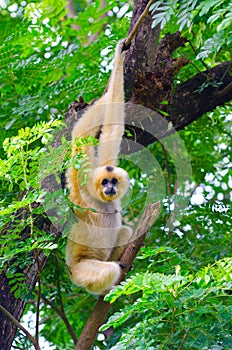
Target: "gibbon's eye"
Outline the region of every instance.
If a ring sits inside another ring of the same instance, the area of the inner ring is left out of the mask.
[[[111,181],[112,184],[115,185],[119,182],[118,181],[117,178],[112,178]]]
[[[108,184],[109,180],[107,179],[103,179],[101,183],[103,185],[101,186],[106,186]]]

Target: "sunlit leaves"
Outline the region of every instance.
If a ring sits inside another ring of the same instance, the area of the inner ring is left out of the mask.
[[[102,330],[106,329],[110,326],[116,328],[120,326],[124,328],[124,333],[117,344],[110,349],[130,348],[133,344],[134,348],[138,348],[145,349],[144,342],[149,345],[148,349],[155,349],[160,348],[161,344],[169,345],[173,349],[180,349],[181,342],[184,342],[186,348],[199,349],[199,342],[203,342],[205,348],[214,348],[215,344],[222,344],[224,349],[229,350],[232,343],[230,338],[232,309],[229,298],[226,293],[232,288],[232,259],[228,258],[216,262],[213,266],[208,266],[194,273],[185,271],[183,277],[180,266],[178,269],[178,273],[170,275],[148,272],[144,274],[136,274],[135,277],[128,279],[109,294],[106,298],[109,301],[114,302],[119,296],[124,297],[134,293],[133,302],[123,308],[120,312],[116,312],[102,328]],[[189,262],[189,268],[193,271],[193,267]],[[126,327],[129,323],[131,327]],[[159,270],[158,266],[155,270]]]

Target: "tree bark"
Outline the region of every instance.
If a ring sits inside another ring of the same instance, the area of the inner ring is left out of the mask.
[[[124,71],[124,76],[125,94],[127,102],[130,98],[131,93],[133,89],[133,83],[135,79],[137,72],[146,73],[153,64],[155,60],[157,54],[158,44],[160,32],[160,28],[158,27],[151,29],[152,22],[152,18],[149,14],[143,22],[137,33],[133,39],[131,43],[130,47],[126,55]],[[149,0],[137,0],[134,5],[132,17],[129,32],[133,29],[138,19],[143,12]]]
[[[10,293],[11,286],[6,276],[6,270],[0,274],[0,304],[18,321],[20,321],[26,306],[25,300],[19,298],[15,298],[14,294]],[[0,310],[0,350],[10,350],[16,334],[17,328],[5,314]],[[24,271],[20,271],[20,269],[17,271],[24,272],[26,280],[25,282],[27,285],[29,290],[33,290],[37,281],[38,269],[42,271],[47,261],[47,257],[46,257],[41,250],[38,254],[38,258],[39,268],[36,261]],[[55,239],[59,238],[60,234],[51,223],[49,219],[41,215],[35,219],[35,225],[41,230],[45,232],[54,234]],[[29,232],[22,232],[22,236],[27,235]]]
[[[156,81],[156,86],[151,86],[151,80],[147,82],[145,78],[140,82],[145,89],[150,92],[143,92],[148,102],[149,103],[141,105],[141,97],[135,98],[138,92],[134,93],[131,99],[133,103],[129,103],[126,110],[127,114],[126,119],[126,129],[130,130],[132,135],[131,139],[135,140],[139,144],[146,146],[155,142],[157,138],[161,139],[179,130],[183,129],[194,121],[198,119],[208,112],[212,111],[218,106],[223,106],[232,99],[232,77],[230,74],[231,62],[226,62],[208,70],[197,74],[185,82],[177,86],[172,95],[172,82],[168,91],[157,91],[157,94],[152,95],[151,91],[156,89],[157,85],[162,86],[162,82]],[[167,117],[161,116],[157,118],[156,110],[161,110],[167,114]],[[162,123],[162,127],[156,122],[162,119],[167,121]],[[145,107],[139,112],[139,108],[135,108],[136,105]],[[159,103],[166,99],[167,103],[165,106]],[[219,84],[220,88],[214,86],[211,82]],[[203,90],[202,85],[209,82],[207,86]],[[135,120],[135,110],[138,111]],[[153,136],[157,133],[157,137]]]

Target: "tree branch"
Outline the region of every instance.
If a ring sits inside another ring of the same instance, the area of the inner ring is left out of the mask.
[[[150,0],[146,6],[145,10],[143,12],[140,16],[138,20],[132,30],[129,34],[125,41],[125,45],[128,46],[129,46],[132,40],[138,31],[139,28],[148,14],[150,7],[156,0]]]
[[[221,90],[217,91],[213,94],[215,98],[220,98],[227,94],[228,93],[232,90],[232,81]]]
[[[71,336],[73,340],[74,344],[76,344],[77,340],[77,338],[71,325],[68,320],[66,315],[64,309],[62,310],[57,307],[48,299],[45,296],[41,295],[41,297],[43,301],[46,305],[48,305],[60,316],[64,323],[66,327],[68,332]]]
[[[41,350],[41,349],[36,339],[31,335],[29,331],[25,328],[15,319],[13,315],[6,310],[1,304],[0,307],[0,311],[2,311],[10,320],[12,322],[16,325],[17,328],[21,329],[30,340],[33,344],[36,350]]]
[[[160,202],[156,202],[148,205],[143,214],[138,224],[136,229],[129,242],[120,260],[120,262],[126,266],[123,270],[120,278],[118,284],[123,281],[133,262],[136,256],[144,241],[149,230],[153,224],[158,215],[160,207]],[[76,345],[75,350],[89,350],[91,347],[97,334],[99,328],[104,322],[106,316],[111,306],[109,302],[104,302],[104,296],[100,296],[98,301],[87,322],[80,336]]]

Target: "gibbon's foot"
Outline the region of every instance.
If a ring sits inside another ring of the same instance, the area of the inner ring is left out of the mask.
[[[115,284],[118,280],[120,276],[121,272],[119,265],[115,262],[109,262],[100,261],[93,259],[84,259],[75,265],[71,269],[71,278],[75,284],[85,287],[89,292],[95,294],[99,295],[106,294]]]
[[[128,266],[124,263],[119,263],[119,266],[123,269],[127,267]],[[129,269],[128,272],[132,270],[133,266],[133,264],[132,264]]]
[[[122,268],[126,268],[128,266],[124,263],[119,263],[119,266]]]

